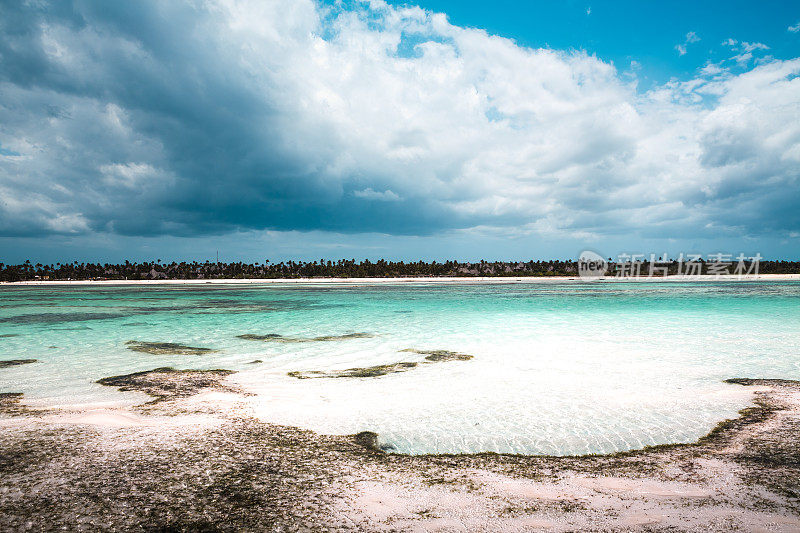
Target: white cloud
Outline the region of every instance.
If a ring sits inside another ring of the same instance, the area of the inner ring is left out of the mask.
[[[0,163],[2,194],[25,206],[29,184],[18,177],[39,182],[35,216],[0,206],[0,221],[7,227],[36,227],[42,217],[79,227],[78,221],[95,230],[142,231],[133,219],[153,220],[154,231],[224,231],[230,227],[398,232],[404,234],[453,228],[486,227],[578,236],[638,233],[660,235],[754,234],[798,229],[800,147],[800,60],[768,60],[737,74],[724,65],[708,65],[691,80],[669,82],[642,94],[614,66],[586,53],[526,48],[480,30],[451,25],[444,16],[415,8],[398,8],[376,1],[353,10],[324,13],[312,0],[219,2],[187,31],[175,56],[160,57],[158,47],[136,39],[52,24],[48,47],[82,66],[75,74],[84,93],[5,82],[2,94],[21,109],[43,109],[42,102],[64,111],[47,118],[15,114],[13,106],[0,109],[0,145],[18,147],[22,138],[32,144],[25,160]],[[115,82],[114,61],[141,77],[137,86],[148,89],[147,99],[137,101]],[[425,227],[403,227],[410,209],[425,216]],[[731,42],[745,53],[765,48],[761,44]],[[296,219],[282,218],[282,206],[300,212]],[[140,214],[143,207],[157,211],[157,219]],[[95,49],[114,55],[93,60]],[[690,31],[683,46],[700,40]]]
[[[745,66],[754,56],[754,52],[769,50],[769,46],[759,42],[753,42],[739,41],[729,38],[722,42],[722,46],[729,46],[732,50],[740,52],[736,55],[735,55],[730,59],[736,62],[741,66]]]
[[[787,27],[787,31],[794,33],[796,33],[800,32],[800,22],[798,22],[798,23],[792,26]]]
[[[379,192],[380,191],[375,191],[371,188],[365,188],[367,189],[354,191],[353,193],[356,197],[370,200],[383,201],[399,201],[401,198],[397,194],[390,190]]]
[[[684,42],[675,46],[675,48],[678,52],[681,57],[687,53],[687,45],[701,41],[699,37],[694,31],[689,31],[686,35]]]

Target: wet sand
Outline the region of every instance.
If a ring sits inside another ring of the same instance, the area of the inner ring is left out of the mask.
[[[800,383],[782,380],[733,380],[754,390],[754,403],[733,420],[724,422],[696,443],[661,446],[603,456],[553,457],[486,454],[464,455],[404,456],[378,450],[374,434],[326,436],[303,430],[261,422],[251,415],[247,396],[232,386],[224,371],[188,372],[161,369],[108,379],[107,385],[146,392],[152,399],[134,408],[97,410],[77,413],[26,408],[24,396],[0,395],[0,531],[540,531],[630,531],[799,531],[800,519]]]

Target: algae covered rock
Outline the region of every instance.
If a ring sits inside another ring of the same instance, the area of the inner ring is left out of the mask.
[[[44,412],[43,410],[31,408],[21,403],[24,395],[22,392],[0,392],[0,415],[13,416],[34,416]]]
[[[463,361],[471,360],[475,356],[446,350],[423,350],[409,348],[400,351],[403,352],[408,352],[422,355],[426,355],[425,360],[432,362]]]
[[[221,383],[225,377],[236,372],[229,370],[220,369],[208,370],[180,370],[169,367],[162,367],[151,370],[99,379],[97,383],[102,385],[118,387],[120,391],[139,391],[154,397],[153,403],[163,400],[190,396],[206,389],[236,392],[231,388]]]
[[[299,379],[322,378],[361,378],[376,377],[394,373],[404,372],[422,365],[452,361],[466,361],[472,359],[472,355],[443,350],[421,350],[408,348],[400,351],[419,354],[426,356],[424,361],[419,362],[407,361],[366,367],[352,368],[344,370],[318,371],[291,371],[288,375]]]
[[[293,371],[288,373],[288,375],[299,379],[322,378],[357,378],[376,377],[394,373],[403,372],[415,367],[419,364],[415,362],[400,362],[397,363],[341,370],[323,371]]]
[[[313,337],[296,337],[284,336],[276,333],[260,334],[247,334],[237,335],[237,338],[247,340],[273,342],[288,343],[322,342],[337,341],[352,339],[367,338],[375,337],[373,334],[360,332],[337,335],[329,335]]]
[[[14,366],[35,363],[39,361],[36,359],[12,359],[10,360],[0,360],[0,369]]]
[[[201,347],[194,347],[175,343],[163,342],[156,342],[136,341],[132,340],[125,343],[129,350],[156,355],[201,355],[218,352],[218,350]]]

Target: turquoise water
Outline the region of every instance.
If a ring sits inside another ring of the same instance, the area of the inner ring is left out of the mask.
[[[164,366],[183,368],[227,368],[240,371],[233,379],[257,395],[248,400],[262,419],[330,433],[378,432],[382,442],[403,453],[427,453],[491,451],[536,454],[572,454],[609,452],[662,443],[694,440],[747,404],[746,389],[721,382],[730,377],[800,378],[800,282],[605,283],[555,282],[492,284],[202,285],[0,287],[0,359],[36,358],[40,363],[0,369],[0,392],[24,392],[32,404],[77,408],[100,406],[131,400],[132,395],[93,383],[99,378]],[[422,364],[405,372],[369,378],[297,379],[286,374],[292,371],[326,371],[400,362],[424,362],[424,355],[400,350],[448,350],[474,355],[472,360]],[[202,355],[155,355],[128,350],[125,341],[176,342],[220,351]],[[306,338],[367,332],[369,338],[283,343],[239,339],[240,334],[274,334]]]

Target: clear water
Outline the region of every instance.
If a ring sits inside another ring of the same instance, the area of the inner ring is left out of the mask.
[[[574,454],[612,452],[654,444],[694,440],[747,404],[749,395],[743,387],[721,383],[729,377],[800,378],[800,282],[725,283],[568,283],[473,284],[257,285],[0,287],[0,359],[37,358],[41,363],[0,369],[0,391],[24,392],[30,402],[40,405],[82,407],[130,401],[132,395],[93,383],[102,377],[166,366],[181,368],[231,368],[240,384],[258,394],[251,400],[260,418],[338,435],[371,429],[401,453],[455,453],[489,451],[534,454]],[[406,348],[451,350],[474,355],[474,359],[421,365],[406,372],[370,378],[295,379],[288,371],[343,369],[404,361],[423,361],[425,356],[401,351]],[[126,340],[173,342],[219,349],[219,354],[164,356],[135,352],[125,347]],[[249,333],[309,337],[367,332],[375,337],[323,342],[279,343],[244,340],[235,336]]]

